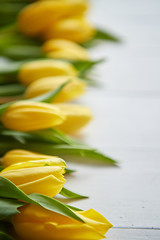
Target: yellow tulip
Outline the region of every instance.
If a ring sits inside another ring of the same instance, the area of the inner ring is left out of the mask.
[[[47,53],[47,56],[51,58],[63,59],[76,60],[87,60],[89,59],[89,55],[87,50],[76,43],[68,40],[62,39],[51,39],[53,40],[46,41],[43,46],[42,48],[45,53]]]
[[[69,101],[77,98],[85,92],[86,85],[85,82],[76,77],[68,76],[57,76],[55,77],[48,77],[40,79],[30,84],[26,91],[25,96],[28,100],[28,98],[32,98],[40,95],[55,89],[59,87],[61,85],[69,80],[71,81],[61,90],[61,91],[54,100],[54,102],[60,102]]]
[[[88,1],[84,0],[71,0],[51,1],[47,0],[49,1],[38,1],[32,4],[27,5],[20,13],[18,19],[18,26],[20,30],[20,31],[29,36],[33,36],[42,35],[46,27],[53,24],[57,21],[64,18],[72,16],[81,15],[83,15],[88,7]]]
[[[95,29],[94,28],[88,21],[81,17],[77,17],[75,18],[70,18],[61,20],[57,22],[53,25],[46,28],[46,30],[44,34],[45,39],[51,39],[58,38],[65,39],[79,43],[82,43],[88,41],[93,37],[95,33]]]
[[[59,107],[60,111],[62,111],[65,116],[65,121],[57,127],[59,129],[67,133],[71,133],[75,132],[79,130],[87,124],[92,119],[92,115],[90,109],[87,107],[80,105],[74,104],[70,104],[61,103],[57,104],[52,104],[55,106]]]
[[[64,184],[65,180],[63,177],[64,172],[64,167],[59,166],[55,166],[54,161],[50,160],[38,160],[19,163],[11,165],[3,170],[4,171],[0,172],[0,176],[6,178],[15,184],[19,188],[27,194],[35,193],[39,193],[47,196],[52,197],[58,194],[61,190]]]
[[[21,163],[33,162],[38,161],[41,163],[41,161],[48,161],[47,164],[54,166],[66,167],[65,161],[60,158],[56,156],[43,155],[43,154],[36,153],[25,150],[19,149],[15,149],[10,151],[9,151],[3,156],[2,160],[2,164],[5,168],[9,166],[14,164],[16,168],[20,165],[17,165]],[[26,166],[28,166],[27,163]]]
[[[37,102],[27,101],[20,101],[15,103],[14,103],[10,106],[2,113],[1,120],[4,126],[10,129],[20,131],[31,131],[50,128],[62,123],[63,122],[65,118],[63,114],[64,113],[61,113],[58,107],[50,105],[51,104]]]
[[[99,213],[92,209],[85,211],[76,211],[76,214],[83,219],[85,223],[80,222],[76,220],[45,209],[39,206],[30,204],[19,208],[20,213],[15,215],[13,219],[13,224],[16,232],[19,237],[23,240],[37,240],[35,239],[42,240],[98,240],[106,237],[104,235],[113,225]]]
[[[34,81],[44,77],[53,76],[67,75],[72,76],[77,76],[78,74],[78,72],[72,64],[66,62],[54,60],[50,60],[46,59],[48,60],[40,60],[32,61],[27,63],[22,66],[19,72],[19,76],[18,76],[21,83],[25,85],[28,85]]]

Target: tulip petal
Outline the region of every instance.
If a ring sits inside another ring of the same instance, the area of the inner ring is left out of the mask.
[[[59,226],[56,224],[51,222],[43,223],[39,223],[31,221],[32,222],[22,222],[16,223],[16,220],[14,220],[14,226],[17,233],[22,239],[29,240],[27,239],[34,240],[36,239],[41,240],[91,240],[98,240],[106,237],[95,230],[90,226],[86,224],[82,224],[74,225],[75,224],[69,225],[65,225]]]
[[[35,168],[26,168],[18,170],[12,170],[0,173],[0,176],[4,177],[8,179],[12,182],[17,185],[19,185],[34,181],[40,179],[49,175],[52,175],[59,179],[59,180],[64,181],[65,181],[62,174],[63,174],[64,171],[65,170],[60,167],[56,166],[57,167],[51,166],[47,166],[43,167],[37,167],[35,172]]]
[[[3,166],[6,167],[11,166],[9,165],[14,164],[22,162],[44,160],[50,160],[55,162],[55,166],[61,166],[61,164],[65,163],[64,160],[56,156],[51,156],[42,154],[29,151],[25,150],[18,149],[14,149],[14,150],[9,151],[3,156],[2,161]]]
[[[18,185],[19,188],[27,194],[35,193],[39,193],[45,195],[49,197],[53,197],[57,195],[61,190],[63,188],[64,182],[64,181],[59,180],[59,179],[52,175],[50,175],[48,176],[43,178],[30,182],[24,184]]]
[[[36,102],[28,101],[21,101],[14,103],[6,109],[3,113],[1,117],[1,120],[4,126],[10,129],[20,131],[31,131],[49,128],[59,124],[63,122],[64,121],[64,117],[62,113],[60,112],[58,108],[54,107],[49,104]]]
[[[74,42],[68,40],[62,39],[51,39],[53,40],[46,41],[42,47],[43,51],[47,53],[47,57],[48,56],[52,58],[62,59],[77,60],[88,60],[89,58],[88,51],[84,48]]]
[[[59,129],[67,133],[71,133],[77,131],[86,125],[92,118],[92,117],[90,109],[84,106],[73,104],[68,104],[62,103],[64,104],[53,104],[58,107],[59,107],[60,111],[64,114],[66,118],[64,122],[57,127]]]
[[[31,4],[30,4],[22,10],[19,16],[18,20],[18,24],[20,31],[29,36],[36,36],[41,34],[49,24],[52,24],[61,19],[71,16],[84,14],[84,13],[88,7],[88,1],[84,0],[66,0],[60,1],[39,1],[35,3]]]
[[[20,70],[19,75],[20,83],[21,81],[24,85],[28,85],[33,82],[41,78],[47,77],[50,76],[58,76],[62,75],[77,76],[78,74],[77,70],[75,68],[72,64],[62,61],[54,60],[51,59],[47,60],[42,60],[32,61],[25,64],[24,64]]]
[[[32,83],[27,89],[25,96],[28,99],[41,95],[57,88],[67,81],[70,81],[61,91],[54,100],[54,102],[62,102],[69,101],[75,99],[79,96],[83,94],[84,94],[86,86],[85,82],[81,80],[78,78],[71,76],[59,76],[53,77],[55,76],[51,77],[48,77],[42,78]]]
[[[79,43],[87,42],[88,41],[93,38],[93,37],[95,34],[95,30],[93,26],[86,20],[82,17],[71,17],[73,18],[63,19],[55,23],[54,25],[46,27],[46,29],[44,33],[44,37],[46,40],[58,38],[66,39],[72,41]]]
[[[59,240],[98,240],[106,237],[104,235],[107,231],[112,225],[100,214],[92,209],[85,211],[76,211],[76,215],[77,214],[85,219],[85,223],[80,222],[76,220],[48,210],[42,208],[42,207],[31,204],[20,208],[21,213],[14,216],[14,221],[13,221],[15,229],[18,235],[23,239],[28,240],[28,239],[33,240],[37,239],[42,240],[54,240],[52,239]]]
[[[54,239],[58,240],[58,239],[62,240],[66,239],[71,240],[69,239],[82,240],[96,240],[101,239],[106,237],[103,235],[91,226],[87,224],[81,223],[83,224],[78,224],[60,225],[55,225],[54,223],[48,222],[47,224],[46,222],[46,226],[48,233],[50,229],[50,232],[53,234],[54,231]],[[51,237],[50,239],[52,239]]]
[[[6,172],[6,171],[19,169],[26,168],[38,167],[49,166],[57,166],[65,168],[66,166],[65,162],[59,159],[59,161],[57,161],[57,162],[51,159],[45,159],[43,160],[38,160],[23,162],[18,163],[14,164],[13,164],[9,166],[2,170],[4,171],[1,172]]]
[[[93,226],[96,230],[102,234],[105,234],[113,225],[104,217],[99,213],[93,209],[88,209],[90,210],[77,212],[75,213],[79,213],[79,215],[85,222],[91,226]]]

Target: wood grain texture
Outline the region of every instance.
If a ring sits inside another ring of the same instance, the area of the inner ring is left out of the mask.
[[[159,216],[160,208],[160,196],[159,191],[160,173],[159,175],[160,163],[159,158],[160,154],[155,152],[137,152],[133,151],[125,152],[109,152],[111,156],[113,156],[120,161],[120,167],[108,167],[100,165],[87,165],[84,163],[70,163],[72,168],[78,170],[75,174],[67,179],[66,186],[71,189],[90,196],[90,199],[78,201],[76,205],[83,209],[91,208],[91,206],[99,211],[106,216],[113,225],[117,227],[152,228],[159,228],[160,226]]]
[[[107,239],[114,240],[146,240],[159,240],[160,238],[160,231],[158,230],[148,230],[140,229],[142,230],[136,229],[138,230],[132,229],[113,229],[109,231],[107,235]]]

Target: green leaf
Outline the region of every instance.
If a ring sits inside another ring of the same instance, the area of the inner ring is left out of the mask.
[[[117,42],[117,43],[121,41],[119,38],[111,33],[101,29],[97,29],[96,33],[92,39],[87,42],[81,44],[82,46],[86,48],[90,48],[96,46],[99,42],[99,40],[106,41]]]
[[[8,75],[6,74],[2,75],[4,74],[0,74],[0,85],[13,83],[17,81],[14,81],[15,77],[15,76],[12,75],[11,77],[8,73]]]
[[[99,59],[101,60],[93,61],[89,60],[81,61],[73,61],[71,62],[79,72],[79,77],[84,78],[84,80],[86,79],[86,75],[88,71],[92,69],[95,65],[99,64],[105,60],[103,59]]]
[[[40,46],[42,45],[42,41],[39,39],[35,38],[31,38],[24,35],[19,32],[16,31],[17,28],[16,23],[15,21],[15,24],[11,26],[11,24],[9,27],[9,25],[3,28],[0,28],[0,48],[12,46],[22,46],[23,44],[24,48],[26,46]],[[14,29],[15,27],[16,29]]]
[[[11,84],[7,85],[4,85],[0,87],[0,96],[6,96],[4,97],[9,96],[15,96],[23,94],[26,88],[25,86],[18,84]]]
[[[81,195],[71,191],[63,187],[60,193],[61,195],[67,198],[72,199],[77,199],[88,198],[88,196]]]
[[[35,204],[35,201],[34,201],[22,191],[13,184],[12,182],[5,178],[0,176],[0,197],[3,198],[7,198],[18,199],[22,201],[31,203]]]
[[[5,219],[8,217],[18,213],[19,212],[17,208],[21,207],[22,206],[26,204],[15,199],[0,198],[0,220]]]
[[[105,31],[106,30],[97,29],[96,33],[94,37],[94,39],[98,39],[108,41],[118,42],[121,40],[119,38],[109,32]]]
[[[7,179],[0,176],[0,197],[5,198],[18,199],[19,201],[23,201],[23,204],[28,203],[30,203],[38,205],[46,209],[60,214],[65,216],[73,218],[79,221],[84,222],[81,218],[77,215],[66,205],[52,198],[50,198],[41,194],[34,193],[29,195],[27,195],[23,192],[14,184],[10,181]],[[11,216],[13,213],[13,211],[17,211],[16,208],[16,203],[12,205],[14,205],[14,209],[11,209],[10,212]],[[2,216],[4,219],[4,211],[2,211]],[[9,211],[7,215],[8,217],[9,215]],[[3,209],[3,204],[2,207]]]
[[[61,91],[70,81],[68,81],[64,83],[56,89],[41,95],[40,96],[29,99],[28,102],[29,100],[31,101],[44,102],[49,103],[53,101]]]
[[[36,149],[36,147],[31,150],[34,151],[38,151],[39,153],[38,143],[42,142],[44,146],[45,141],[47,143],[52,143],[57,145],[55,147],[52,145],[48,145],[50,150],[49,150],[52,155],[54,150],[53,148],[55,148],[55,153],[55,154],[59,154],[60,151],[63,155],[64,154],[64,150],[69,152],[65,153],[68,154],[71,150],[70,154],[81,156],[88,157],[92,158],[91,153],[93,156],[93,158],[99,158],[100,161],[103,156],[103,160],[108,161],[109,161],[109,158],[105,156],[100,153],[95,152],[95,150],[87,146],[75,139],[71,138],[59,131],[55,129],[50,129],[32,132],[30,133],[16,131],[3,128],[0,131],[0,135],[3,136],[7,136],[12,137],[19,142],[19,143],[24,145],[22,148],[26,148],[26,145],[23,144],[28,144],[28,141],[37,142],[35,143],[37,147]],[[42,153],[46,154],[50,154],[46,152],[48,151],[43,150]],[[61,144],[65,144],[73,146],[68,148],[67,147],[67,146]],[[60,144],[60,148],[63,147],[63,153],[62,151],[57,144]],[[67,170],[67,173],[72,172],[74,172],[71,170]],[[77,148],[77,152],[76,154],[76,150]],[[87,152],[88,149],[88,154]]]
[[[2,34],[11,33],[15,32],[16,28],[16,23],[15,22],[11,24],[9,24],[6,26],[0,28],[0,37]],[[0,0],[0,2],[3,1],[7,2],[5,1],[7,0]]]
[[[52,155],[58,155],[63,157],[67,155],[67,156],[71,156],[71,155],[75,156],[79,156],[85,158],[92,159],[96,159],[96,160],[105,162],[108,164],[116,165],[116,161],[92,148],[81,145],[73,145],[75,146],[67,145],[59,145],[45,144],[45,143],[40,145],[36,143],[26,143],[26,148],[32,151],[37,151],[45,154]]]
[[[1,126],[0,129],[0,135],[3,136],[7,136],[11,137],[15,140],[19,141],[20,143],[24,144],[26,143],[26,139],[31,140],[29,139],[36,140],[33,136],[32,138],[32,134],[24,132],[17,131],[8,129],[4,128],[6,127]]]
[[[4,222],[0,221],[0,231],[7,232],[6,224]]]
[[[0,0],[1,5],[2,5],[0,9],[0,15],[1,17],[0,26],[4,27],[5,26],[7,28],[11,28],[10,24],[9,27],[8,24],[14,23],[12,22],[16,21],[17,16],[20,11],[25,5],[19,1],[10,0],[9,2],[9,0],[3,1],[5,0]],[[10,31],[16,31],[16,29],[10,29]]]
[[[0,231],[0,240],[13,240],[15,239],[6,233],[2,231]]]
[[[40,205],[48,210],[55,212],[68,217],[73,218],[79,221],[84,222],[81,218],[77,215],[66,205],[53,198],[50,198],[46,196],[40,194],[32,193],[34,194],[30,194],[30,197],[35,201],[39,203],[39,205]]]
[[[69,145],[65,144],[61,145],[62,144],[57,144],[55,145],[51,143],[41,142],[30,141],[26,141],[25,145],[15,140],[14,142],[12,138],[6,137],[1,137],[0,140],[0,155],[4,154],[8,151],[12,149],[26,149],[26,150],[38,152],[44,154],[56,156],[55,155],[61,156],[62,158],[68,156],[79,156],[85,159],[85,158],[89,159],[93,159],[104,162],[104,163],[112,165],[116,165],[117,163],[116,161],[109,157],[105,155],[90,147],[88,147],[84,145]]]
[[[14,102],[10,102],[0,105],[0,115],[11,105],[16,101],[12,101]]]
[[[66,135],[55,129],[49,129],[37,131],[29,132],[23,132],[12,130],[6,129],[4,126],[0,127],[0,135],[2,136],[6,136],[11,137],[15,139],[21,143],[24,144],[26,143],[26,140],[30,140],[38,142],[44,142],[56,144],[65,144],[74,145],[78,143],[71,138]]]
[[[0,167],[0,173],[4,168],[1,164]]]
[[[44,58],[45,56],[46,55],[42,52],[40,47],[39,46],[23,45],[10,45],[12,46],[8,46],[5,48],[1,49],[0,53],[4,56],[10,58],[14,60],[20,60],[31,59]]]
[[[72,173],[77,171],[70,169],[66,168],[65,170],[65,174],[67,174]]]
[[[8,222],[4,221],[6,222],[0,221],[0,239],[3,240],[14,240],[8,233],[11,228],[12,228],[12,224]]]
[[[35,136],[37,141],[40,140],[40,141],[44,141],[52,143],[63,144],[75,145],[76,143],[76,141],[70,137],[60,131],[56,129],[46,129],[48,130],[35,131],[31,133],[31,134]]]
[[[83,210],[73,206],[67,205],[69,208],[75,211],[83,211]]]
[[[4,61],[0,64],[0,74],[17,74],[19,70],[24,63],[26,63],[26,61],[21,61],[15,62],[17,61],[11,61],[6,58],[6,60],[4,57]]]

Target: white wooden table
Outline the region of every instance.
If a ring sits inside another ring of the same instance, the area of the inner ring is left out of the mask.
[[[106,29],[111,30],[121,37],[124,43],[118,44],[104,43],[91,50],[91,54],[96,58],[107,57],[108,61],[102,64],[96,69],[96,73],[101,85],[98,89],[90,88],[86,96],[79,102],[91,106],[95,117],[93,121],[83,132],[83,138],[89,144],[98,148],[105,153],[110,155],[119,161],[119,167],[105,167],[101,165],[90,165],[82,163],[69,163],[69,166],[78,171],[69,178],[65,186],[82,194],[90,195],[90,199],[78,201],[71,204],[84,209],[87,209],[91,207],[101,212],[114,226],[107,234],[109,240],[160,240],[160,126],[160,68],[159,64],[160,60],[160,0],[92,0],[93,4],[91,19],[98,25]]]

